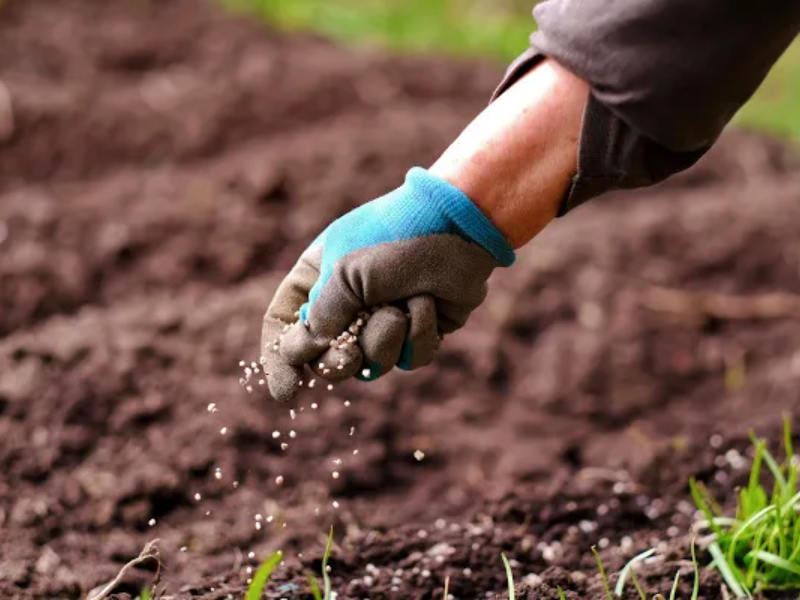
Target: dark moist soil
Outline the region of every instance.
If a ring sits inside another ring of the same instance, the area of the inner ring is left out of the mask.
[[[465,330],[449,339],[433,368],[305,394],[296,414],[238,386],[239,360],[255,360],[262,313],[283,273],[313,236],[335,216],[396,186],[409,166],[428,164],[484,104],[501,71],[495,66],[428,58],[399,58],[347,50],[309,36],[282,36],[199,1],[8,0],[0,12],[0,79],[12,98],[13,122],[0,106],[0,131],[14,129],[0,143],[0,591],[2,599],[78,599],[110,579],[151,540],[159,537],[167,596],[174,598],[241,598],[250,570],[279,547],[287,556],[266,597],[306,598],[308,572],[319,573],[321,552],[331,523],[336,531],[331,577],[339,598],[441,598],[446,576],[455,599],[482,598],[504,593],[503,551],[511,559],[521,598],[556,598],[557,585],[572,599],[603,597],[590,549],[596,543],[611,573],[644,548],[658,547],[660,558],[639,571],[648,590],[665,592],[679,569],[686,598],[690,587],[688,476],[698,476],[728,507],[746,472],[747,429],[754,428],[777,443],[783,413],[796,414],[800,403],[800,321],[792,305],[767,317],[746,301],[736,318],[708,311],[702,300],[710,293],[736,298],[775,292],[800,294],[800,170],[793,154],[775,142],[731,132],[697,168],[656,189],[598,200],[550,228],[492,281],[492,294]],[[117,587],[118,599],[134,596],[153,579],[153,565],[143,565]],[[718,576],[706,574],[700,588],[703,599],[723,598]]]

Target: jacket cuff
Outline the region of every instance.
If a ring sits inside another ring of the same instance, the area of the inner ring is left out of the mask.
[[[591,199],[613,190],[637,188],[652,185],[688,168],[706,153],[710,146],[687,152],[670,150],[638,130],[590,93],[584,112],[578,148],[577,171],[561,203],[558,216],[562,216]],[[511,64],[501,82],[492,95],[490,102],[494,101],[516,82],[547,57],[532,46]]]

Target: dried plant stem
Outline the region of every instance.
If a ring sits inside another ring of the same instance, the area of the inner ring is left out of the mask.
[[[159,539],[155,539],[146,543],[139,556],[135,558],[123,566],[114,579],[104,586],[100,591],[95,593],[96,588],[89,593],[86,600],[102,600],[108,596],[114,589],[125,577],[130,570],[140,564],[149,560],[153,560],[157,561],[157,571],[154,580],[154,588],[158,585],[161,569],[161,562],[160,553],[158,547]]]
[[[657,286],[651,286],[644,289],[640,297],[641,304],[650,310],[675,313],[695,317],[708,317],[731,320],[789,318],[800,318],[800,295],[781,292],[777,292],[743,296],[704,292],[691,292]]]

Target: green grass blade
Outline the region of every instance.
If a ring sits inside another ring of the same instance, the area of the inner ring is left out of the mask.
[[[592,545],[591,550],[595,557],[598,567],[599,572],[603,583],[607,599],[609,600],[613,600],[614,597],[612,593],[602,560],[598,551],[596,547]]]
[[[755,437],[754,433],[751,432],[750,437],[755,449],[754,459],[751,468],[749,479],[748,488],[753,489],[760,487],[761,466],[763,461],[765,448],[765,442]]]
[[[712,511],[706,500],[702,490],[695,478],[691,478],[689,482],[691,494],[696,506],[704,515],[708,523],[709,527],[715,534],[720,535],[724,534],[721,528],[715,521],[716,516]]]
[[[796,575],[800,575],[800,565],[791,562],[772,553],[761,550],[757,550],[752,553],[754,557],[763,562]]]
[[[693,590],[691,600],[697,600],[699,593],[699,588],[700,580],[699,569],[696,554],[695,542],[693,538],[691,545],[691,555],[694,575],[693,584]],[[673,600],[674,593],[677,585],[678,579],[676,578],[671,595],[670,600]]]
[[[332,588],[330,578],[328,572],[328,562],[332,548],[334,531],[332,526],[327,541],[322,563],[322,573],[324,585],[324,600],[330,600],[332,593]]]
[[[567,599],[563,591],[560,586],[556,588],[557,589],[559,600],[567,600]]]
[[[754,557],[752,551],[746,554],[743,559],[747,565],[749,557],[749,561],[745,583],[751,590],[758,582],[758,559]],[[756,535],[752,544],[752,548],[759,549],[763,547],[764,528],[757,529]]]
[[[247,591],[245,596],[245,600],[259,600],[268,581],[272,573],[282,560],[282,553],[279,551],[270,556],[257,570]]]
[[[780,488],[785,489],[787,484],[783,471],[775,459],[769,451],[765,449],[764,452],[764,461],[776,481],[776,483]]]
[[[631,578],[635,588],[641,600],[647,600],[647,597],[643,589],[640,584],[636,575],[635,570],[631,570]]]
[[[149,588],[145,587],[146,588],[143,588],[139,596],[140,600],[151,600],[152,596]]]
[[[513,574],[510,563],[504,553],[501,556],[505,567],[508,583],[509,593],[508,591],[509,600],[515,600],[515,594]]]
[[[309,586],[314,600],[323,600],[316,578],[312,575],[309,575]]]
[[[781,508],[781,513],[780,518],[785,519],[790,519],[797,514],[798,506],[800,503],[800,491],[792,496],[785,502]]]
[[[792,439],[791,424],[791,419],[789,414],[784,414],[784,426],[783,430],[784,436],[784,447],[786,455],[787,461],[789,463],[791,462],[794,455],[794,451]]]
[[[740,520],[735,518],[727,517],[715,517],[713,520],[715,524],[721,527],[725,527],[732,528],[740,524]]]
[[[734,573],[724,554],[716,541],[709,544],[708,550],[714,560],[714,563],[722,576],[725,582],[737,598],[745,597],[752,598],[749,590],[745,589]]]
[[[680,572],[677,572],[674,579],[673,584],[670,591],[669,600],[675,600],[680,579]]]
[[[625,585],[629,576],[632,572],[635,564],[655,554],[655,549],[650,549],[635,556],[626,564],[620,572],[618,580],[613,593],[620,598],[623,594]]]
[[[795,546],[792,551],[788,559],[791,562],[796,562],[800,556],[800,518],[796,518],[795,522],[792,529],[792,537],[795,541]]]

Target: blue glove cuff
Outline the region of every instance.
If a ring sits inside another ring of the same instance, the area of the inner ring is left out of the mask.
[[[410,170],[406,177],[406,186],[409,192],[419,200],[429,204],[433,203],[440,212],[447,217],[464,236],[483,247],[504,267],[512,265],[515,260],[515,252],[500,232],[471,200],[458,188],[421,168],[415,167]]]

